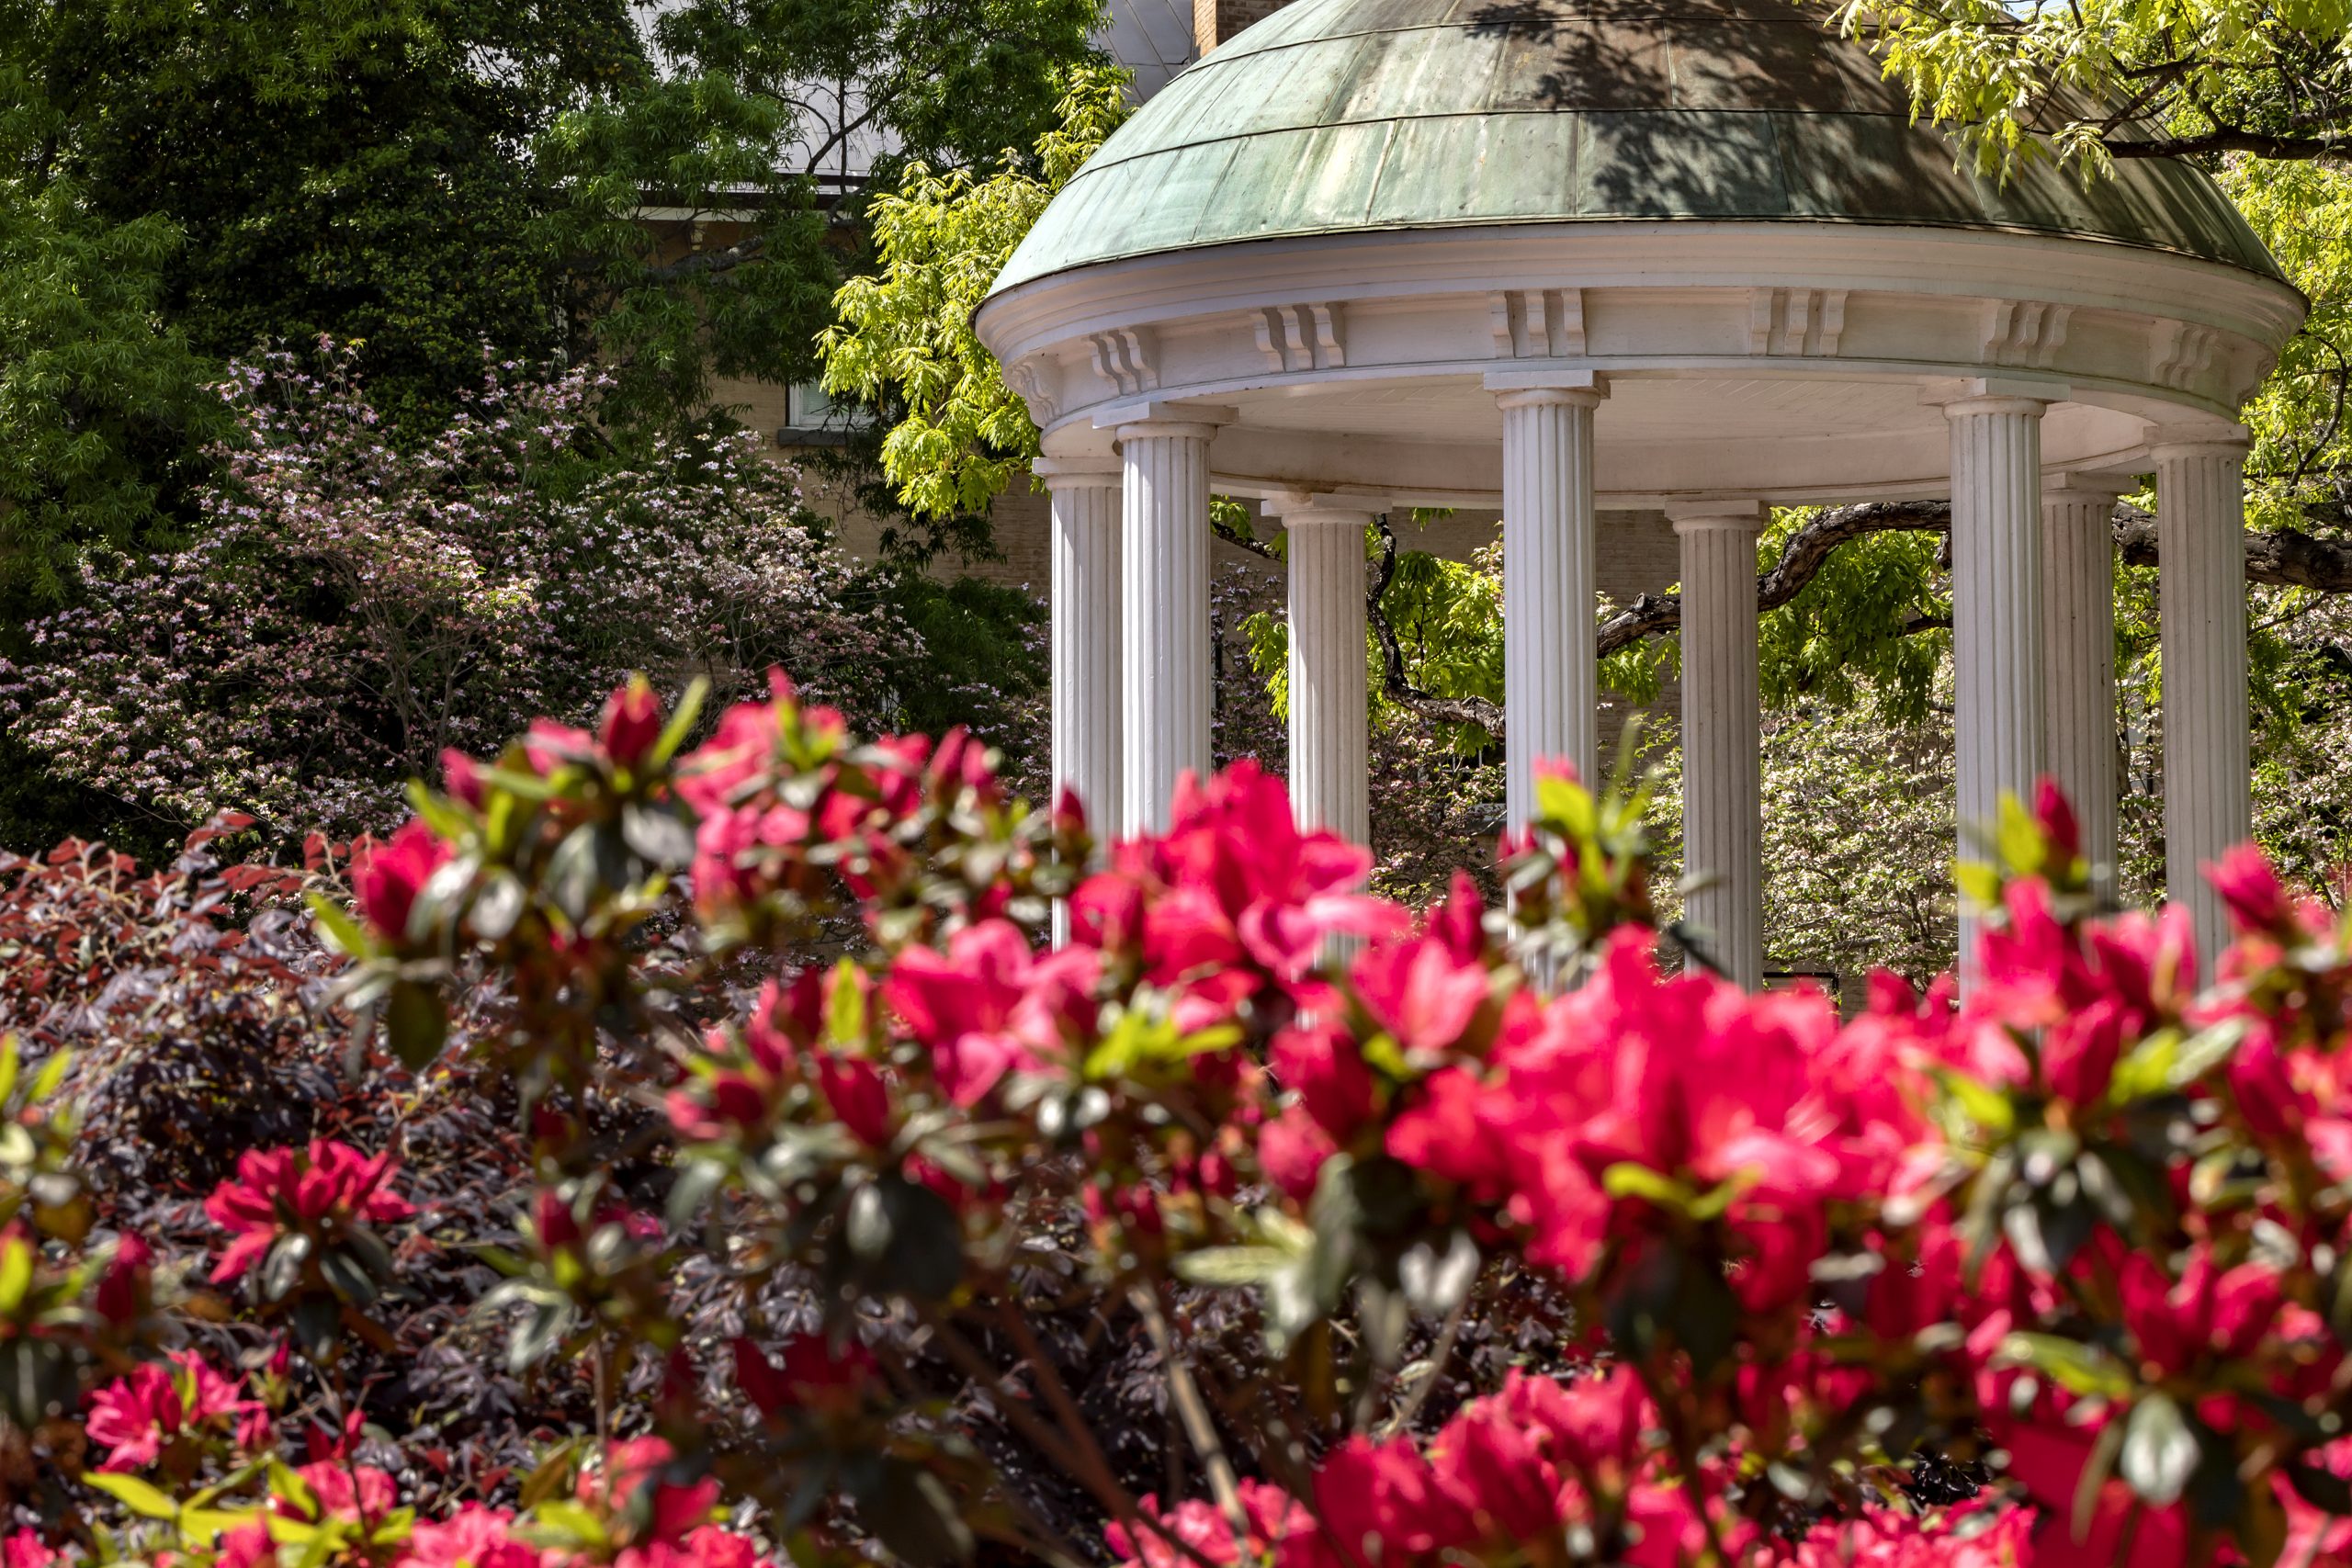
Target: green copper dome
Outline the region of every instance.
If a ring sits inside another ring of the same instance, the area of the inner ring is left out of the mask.
[[[2089,186],[2043,162],[2002,186],[1954,170],[1951,146],[1930,127],[1912,125],[1908,99],[1863,49],[1825,32],[1819,16],[1777,0],[1297,0],[1187,69],[1118,130],[1049,207],[997,280],[999,291],[1052,273],[1128,257],[1272,237],[1501,224],[1657,220],[1823,221],[2041,232],[2169,251],[2278,276],[2275,265],[2233,207],[2199,170],[2172,161],[2130,160]]]

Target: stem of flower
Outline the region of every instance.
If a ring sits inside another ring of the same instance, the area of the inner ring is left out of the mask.
[[[1130,1291],[1130,1300],[1141,1315],[1168,1377],[1171,1393],[1193,1446],[1202,1459],[1214,1496],[1231,1527],[1237,1543],[1247,1540],[1249,1525],[1239,1497],[1234,1471],[1216,1431],[1214,1421],[1186,1366],[1179,1357],[1154,1286],[1139,1283]]]

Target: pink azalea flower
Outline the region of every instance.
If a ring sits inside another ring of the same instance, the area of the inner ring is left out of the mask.
[[[1356,957],[1350,973],[1354,993],[1407,1053],[1437,1053],[1457,1043],[1490,995],[1489,973],[1478,957],[1461,958],[1442,936],[1432,933],[1411,941],[1373,944]]]
[[[305,1151],[289,1147],[248,1152],[239,1157],[237,1177],[221,1183],[205,1201],[205,1213],[231,1236],[210,1276],[215,1282],[233,1281],[257,1265],[280,1235],[288,1234],[288,1217],[300,1229],[331,1228],[349,1224],[400,1221],[414,1213],[413,1206],[389,1188],[398,1165],[388,1153],[370,1158],[339,1142],[314,1140]]]
[[[198,1351],[188,1350],[173,1353],[170,1367],[150,1362],[93,1393],[85,1428],[92,1441],[109,1450],[100,1470],[116,1472],[141,1470],[159,1459],[164,1447],[182,1433],[209,1427],[225,1435],[237,1426],[240,1418],[261,1408],[256,1402],[240,1398],[237,1385],[209,1364]]]
[[[837,1346],[824,1335],[797,1335],[786,1339],[780,1348],[780,1361],[772,1361],[762,1348],[748,1338],[738,1337],[731,1345],[736,1384],[763,1416],[773,1416],[787,1410],[808,1408],[835,1410],[854,1407],[877,1372],[873,1354],[853,1337]]]
[[[413,818],[395,832],[388,842],[372,845],[354,859],[352,879],[356,900],[364,920],[379,933],[396,942],[405,939],[414,902],[432,874],[453,857],[454,851],[419,818]]]
[[[645,757],[660,736],[663,723],[660,701],[643,677],[637,677],[613,691],[603,708],[597,740],[598,749],[616,765],[633,768]]]
[[[1338,1151],[1328,1131],[1302,1107],[1293,1107],[1260,1127],[1258,1137],[1259,1163],[1267,1179],[1293,1201],[1304,1204],[1313,1196],[1323,1163]]]
[[[0,1542],[0,1568],[49,1568],[61,1561],[61,1554],[31,1529],[18,1529]]]
[[[401,1562],[402,1568],[538,1568],[541,1554],[535,1548],[510,1536],[513,1517],[509,1512],[468,1503],[444,1521],[420,1520],[413,1529]]]
[[[1051,1018],[1028,1006],[1034,983],[1042,978],[1050,984],[1076,961],[1065,957],[1038,962],[1020,929],[1004,920],[985,920],[953,933],[946,953],[912,946],[897,955],[882,996],[915,1039],[933,1050],[934,1074],[954,1102],[966,1107],[979,1103],[1008,1072],[1038,1069],[1046,1065],[1038,1049],[1055,1043]],[[1060,997],[1046,998],[1047,1009]]]
[[[664,1473],[676,1458],[673,1449],[659,1437],[644,1437],[613,1444],[601,1469],[583,1471],[575,1484],[576,1496],[617,1525],[626,1518],[643,1517],[642,1533],[634,1525],[622,1529],[620,1539],[628,1545],[678,1545],[707,1520],[719,1497],[719,1483],[707,1476],[684,1485],[667,1479]],[[643,1516],[633,1512],[641,1497],[649,1504]]]

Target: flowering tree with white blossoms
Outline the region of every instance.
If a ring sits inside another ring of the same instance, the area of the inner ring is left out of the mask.
[[[753,436],[670,437],[638,453],[616,453],[588,411],[600,378],[583,369],[541,380],[515,364],[492,365],[458,418],[419,450],[394,446],[352,372],[349,351],[325,343],[315,372],[285,352],[235,368],[222,390],[242,433],[221,454],[227,477],[201,497],[207,523],[186,549],[140,558],[101,551],[90,558],[82,602],[29,627],[34,657],[0,673],[16,738],[72,777],[166,818],[192,822],[233,807],[285,830],[384,829],[398,819],[401,780],[427,770],[445,747],[488,747],[539,713],[583,715],[630,669],[650,669],[673,682],[700,675],[723,691],[755,689],[768,665],[786,660],[832,699],[874,722],[891,716],[890,680],[920,645],[886,607],[851,608],[854,577],[801,502],[795,471],[763,456]]]

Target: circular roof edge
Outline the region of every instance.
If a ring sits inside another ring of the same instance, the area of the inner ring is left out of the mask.
[[[2229,265],[2278,282],[2284,277],[2236,209],[2200,170],[2173,160],[2128,160],[2089,183],[2043,159],[2002,184],[1958,168],[1941,134],[1912,121],[1907,98],[1861,47],[1826,32],[1817,17],[1775,0],[1298,0],[1189,68],[1124,125],[1057,197],[1009,260],[991,293],[1099,263],[1266,239],[1507,224],[1580,224],[1613,220],[1802,221],[2020,232],[2119,243]]]

